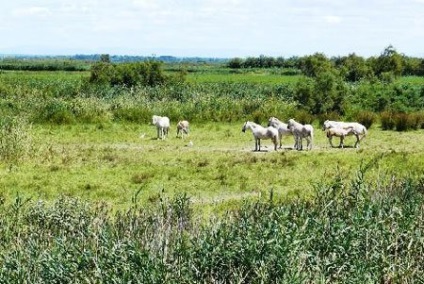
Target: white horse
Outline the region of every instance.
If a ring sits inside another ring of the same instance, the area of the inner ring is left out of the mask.
[[[288,123],[287,128],[290,129],[295,137],[295,149],[298,150],[303,150],[303,146],[302,141],[304,137],[307,141],[307,146],[306,148],[311,150],[312,148],[313,137],[314,131],[313,126],[309,124],[304,125],[298,122],[297,122],[293,119],[289,119]]]
[[[168,134],[170,125],[170,121],[168,117],[164,116],[163,117],[161,116],[153,115],[152,118],[152,124],[156,126],[157,130],[157,138],[160,139],[164,140],[165,138]]]
[[[271,139],[274,145],[274,150],[277,150],[278,138],[278,131],[276,128],[272,127],[263,127],[260,125],[253,122],[248,121],[243,125],[242,130],[242,132],[245,132],[248,128],[252,131],[255,141],[255,151],[260,151],[261,145],[261,139]]]
[[[352,126],[345,129],[343,128],[337,128],[333,127],[326,130],[326,135],[329,140],[331,147],[334,147],[332,142],[332,138],[335,136],[340,138],[340,142],[339,146],[340,148],[344,148],[344,138],[349,135],[354,135],[355,133],[354,134],[355,131]]]
[[[278,118],[274,117],[270,117],[268,121],[268,126],[271,126],[277,129],[279,134],[280,150],[282,147],[282,137],[285,136],[292,136],[293,134],[291,130],[289,129],[288,128],[286,123],[281,122]],[[296,147],[296,138],[295,141],[295,146],[293,147]]]
[[[177,138],[181,132],[181,138],[184,138],[184,134],[188,135],[189,133],[189,122],[186,120],[181,120],[183,121],[179,121],[177,125]]]
[[[323,129],[324,131],[328,129],[335,128],[341,128],[346,129],[351,128],[354,130],[349,132],[347,136],[352,135],[356,136],[356,141],[354,145],[355,149],[359,147],[359,143],[367,134],[367,130],[365,126],[357,122],[348,122],[334,121],[326,120],[323,124]]]

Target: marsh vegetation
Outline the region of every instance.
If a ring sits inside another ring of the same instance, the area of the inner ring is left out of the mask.
[[[229,69],[222,65],[166,66],[164,74],[160,64],[149,67],[127,65],[111,66],[102,61],[95,69],[82,68],[77,71],[0,71],[0,164],[1,282],[98,283],[104,282],[133,283],[227,283],[384,282],[415,282],[422,278],[423,220],[424,116],[422,112],[424,87],[422,77],[408,77],[393,73],[351,82],[330,71],[310,76],[300,69],[289,72],[273,68]],[[255,144],[251,134],[242,133],[243,122],[249,119],[265,126],[271,115],[285,121],[292,117],[316,127],[312,151],[293,151],[293,137],[283,137],[283,148],[274,151],[271,142],[264,140],[260,152],[253,152]],[[320,125],[326,118],[361,121],[370,129],[359,149],[353,147],[356,138],[346,136],[343,149],[331,147]],[[163,141],[156,138],[156,128],[151,123],[152,114],[169,116],[171,121],[169,136]],[[182,119],[190,120],[190,134],[183,139],[176,136],[176,123]],[[147,82],[133,84],[138,77]],[[325,94],[330,100],[320,105]]]

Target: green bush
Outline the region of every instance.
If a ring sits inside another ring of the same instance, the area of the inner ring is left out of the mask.
[[[362,124],[367,128],[369,129],[375,121],[376,120],[376,116],[373,112],[365,111],[361,111],[356,114],[356,119],[354,120]]]
[[[419,129],[424,129],[424,112],[415,112],[409,114],[409,117],[411,121],[412,127],[412,129],[416,130]]]
[[[297,110],[295,114],[295,118],[294,119],[298,122],[304,124],[312,124],[313,122],[315,117],[313,115],[306,111],[302,110]]]
[[[418,124],[417,121],[414,116],[406,113],[397,113],[394,118],[395,122],[395,130],[398,131],[405,131],[418,128]]]
[[[133,87],[137,85],[148,86],[154,86],[163,84],[166,82],[167,78],[162,71],[160,62],[152,61],[145,62],[113,64],[106,62],[98,62],[92,65],[89,82],[97,84],[109,84],[112,86],[116,86],[116,85],[128,87]],[[184,75],[179,74],[180,77]]]
[[[381,126],[383,130],[393,130],[395,126],[395,117],[393,113],[388,111],[387,111],[380,113]]]

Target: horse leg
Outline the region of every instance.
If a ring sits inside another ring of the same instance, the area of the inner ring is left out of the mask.
[[[296,150],[303,150],[303,144],[302,137],[298,136],[298,149]]]
[[[334,147],[332,141],[332,136],[329,136],[328,141],[329,139],[329,143],[332,148]]]
[[[261,141],[262,140],[258,139],[258,151],[262,150],[261,149]]]
[[[360,147],[358,145],[360,140],[359,137],[359,135],[355,135],[357,139],[354,146],[356,148]]]
[[[343,150],[344,146],[344,138],[343,134],[340,138],[340,146]]]

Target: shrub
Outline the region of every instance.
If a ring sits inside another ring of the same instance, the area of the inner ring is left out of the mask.
[[[418,128],[417,121],[414,116],[411,115],[406,113],[399,113],[394,116],[395,123],[395,130],[398,131],[406,131],[412,129],[416,129]]]
[[[113,86],[119,85],[128,87],[132,87],[137,85],[150,86],[160,85],[166,82],[167,77],[164,74],[161,68],[161,62],[150,61],[146,62],[128,63],[116,64],[112,64],[105,62],[99,62],[92,65],[89,82],[97,84],[109,84]]]
[[[367,111],[363,111],[356,114],[356,121],[362,124],[367,128],[369,129],[372,125],[374,122],[376,118],[376,115],[372,112]]]
[[[387,111],[380,113],[381,126],[383,130],[390,130],[394,129],[395,125],[394,113]]]
[[[422,112],[417,112],[409,114],[410,119],[412,124],[412,129],[416,130],[417,129],[424,128],[424,113]]]
[[[305,124],[312,124],[314,120],[314,116],[308,112],[303,110],[300,110],[295,113],[295,120],[300,123]]]

